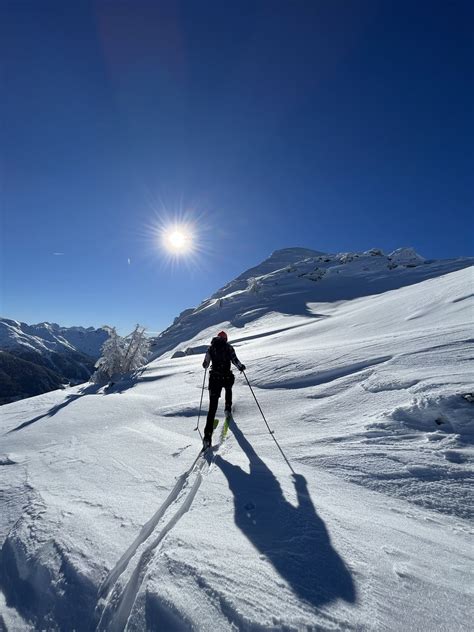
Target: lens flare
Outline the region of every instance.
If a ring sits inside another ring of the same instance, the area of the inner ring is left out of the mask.
[[[157,254],[162,266],[170,268],[174,271],[179,271],[185,268],[192,274],[200,272],[207,268],[210,251],[210,236],[213,231],[209,212],[199,208],[197,203],[186,205],[182,202],[168,203],[161,199],[150,198],[149,206],[151,211],[151,218],[139,228],[147,245],[143,251],[150,259],[156,261]]]
[[[177,226],[170,229],[164,229],[162,241],[164,246],[170,253],[179,255],[189,253],[193,247],[193,234],[185,227]]]

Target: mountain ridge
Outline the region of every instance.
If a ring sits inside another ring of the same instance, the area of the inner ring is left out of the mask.
[[[212,326],[230,326],[238,328],[273,311],[306,317],[313,316],[307,307],[308,303],[316,302],[320,303],[340,301],[376,294],[419,282],[473,265],[474,258],[464,258],[441,260],[425,259],[412,248],[406,247],[397,249],[386,255],[382,250],[375,248],[362,252],[348,252],[333,254],[302,248],[286,248],[277,250],[259,264],[248,269],[226,284],[196,307],[184,310],[152,343],[153,357],[158,357],[189,341],[201,331]]]
[[[24,322],[6,318],[0,318],[0,349],[14,349],[21,345],[39,351],[58,351],[71,350],[97,358],[100,353],[100,348],[109,335],[110,327],[104,326],[99,328],[76,326],[67,327],[61,326],[56,323],[43,322],[31,325]]]
[[[100,349],[109,336],[110,328],[106,326],[96,329],[92,327],[63,327],[55,323],[44,322],[32,325],[11,319],[0,318],[0,351],[4,352],[0,365],[0,403],[2,404],[56,389],[65,384],[77,384],[88,380],[94,369],[94,365],[100,354]]]

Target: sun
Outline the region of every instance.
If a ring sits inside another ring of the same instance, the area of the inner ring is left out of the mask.
[[[193,234],[189,227],[177,225],[172,227],[165,228],[162,233],[162,242],[164,247],[170,254],[177,255],[184,255],[192,252],[194,243]]]
[[[204,254],[209,254],[209,236],[211,232],[211,227],[207,213],[194,207],[184,208],[183,203],[167,206],[161,201],[161,208],[153,208],[153,215],[150,219],[148,225],[143,225],[143,234],[148,244],[147,251],[153,259],[158,253],[162,265],[177,270],[187,269],[193,271],[201,267],[204,261]]]

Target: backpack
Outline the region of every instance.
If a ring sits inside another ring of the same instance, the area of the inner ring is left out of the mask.
[[[222,375],[231,373],[231,355],[230,346],[226,341],[216,336],[211,342],[209,350],[212,362],[212,371]]]

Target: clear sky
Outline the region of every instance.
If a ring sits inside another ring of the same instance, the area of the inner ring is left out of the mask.
[[[182,309],[196,305],[222,285],[278,248],[300,246],[334,252],[413,245],[424,257],[443,258],[473,254],[472,231],[474,110],[473,38],[474,2],[453,0],[316,0],[96,1],[0,0],[0,101],[1,315],[32,323],[47,320],[66,325],[117,325],[122,332],[139,322],[155,332],[167,326]],[[161,246],[158,227],[173,223],[179,217],[195,227],[198,253],[172,261]]]

